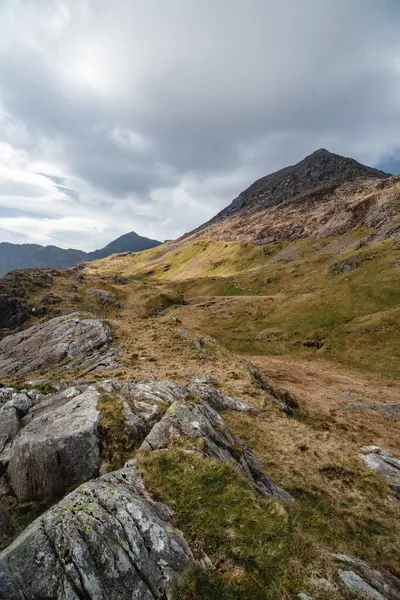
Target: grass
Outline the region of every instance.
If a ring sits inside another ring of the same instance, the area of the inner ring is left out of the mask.
[[[281,600],[295,597],[300,591],[310,590],[309,577],[314,573],[334,574],[329,552],[344,548],[346,541],[355,538],[366,546],[377,537],[386,533],[384,524],[377,518],[354,520],[350,505],[347,509],[326,493],[292,489],[296,497],[296,507],[289,509],[274,501],[264,499],[257,495],[232,467],[201,456],[175,449],[150,453],[139,458],[139,467],[147,487],[155,498],[168,503],[174,509],[174,524],[182,530],[199,560],[205,553],[212,561],[215,569],[194,568],[184,576],[174,594],[174,600],[204,600],[215,597],[224,600]],[[322,593],[313,592],[314,598],[329,598]],[[352,597],[338,593],[338,598]]]

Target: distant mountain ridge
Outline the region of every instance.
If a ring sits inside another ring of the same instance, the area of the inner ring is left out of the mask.
[[[131,252],[137,252],[158,246],[162,242],[141,236],[134,232],[130,232],[121,236],[108,244],[103,248],[89,253],[75,249],[63,249],[56,246],[43,246],[35,244],[16,244],[5,242],[0,242],[0,276],[5,274],[10,271],[15,269],[44,267],[49,268],[61,269],[70,267],[82,261],[90,261],[106,257],[116,253],[133,251]]]

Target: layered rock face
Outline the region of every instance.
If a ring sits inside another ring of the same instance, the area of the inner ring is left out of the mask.
[[[192,554],[182,535],[172,527],[170,522],[171,512],[167,506],[151,500],[134,468],[129,466],[81,486],[29,526],[19,538],[0,554],[0,597],[9,600],[41,599],[46,600],[108,600],[115,597],[121,600],[153,600],[165,597],[165,592],[193,560]]]
[[[89,313],[76,312],[65,316],[55,318],[43,323],[35,325],[21,332],[8,336],[0,341],[0,376],[20,376],[42,370],[65,361],[65,366],[69,367],[87,362],[88,366],[103,362],[105,358],[95,353],[107,346],[112,340],[112,333],[110,328],[101,320]],[[111,365],[116,367],[116,362],[111,360]],[[115,356],[109,358],[115,360]]]
[[[101,405],[105,396],[120,403],[125,427],[141,452],[151,452],[159,448],[167,449],[172,441],[180,438],[184,448],[187,441],[193,453],[192,441],[202,442],[197,452],[231,464],[263,495],[290,503],[293,499],[263,472],[256,456],[226,425],[218,410],[235,410],[257,415],[257,410],[249,404],[222,394],[207,378],[195,378],[186,386],[170,381],[154,381],[133,383],[110,380],[91,385],[86,382],[75,382],[74,386],[53,382],[58,391],[46,395],[35,390],[16,391],[5,387],[0,392],[2,422],[6,423],[0,460],[3,475],[0,479],[3,497],[25,501],[60,496],[72,485],[85,482],[36,520],[0,554],[0,597],[12,600],[68,600],[79,599],[106,600],[110,598],[148,600],[165,597],[165,593],[194,559],[185,539],[170,524],[171,513],[167,506],[152,501],[131,461],[122,469],[93,480],[106,465],[101,462],[106,441],[101,434],[102,420]],[[4,514],[9,537],[13,522]]]

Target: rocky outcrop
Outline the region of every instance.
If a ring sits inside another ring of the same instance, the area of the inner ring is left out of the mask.
[[[179,439],[192,441],[191,450],[198,450],[214,459],[233,464],[243,476],[247,478],[256,490],[265,496],[274,497],[289,503],[293,501],[290,495],[278,486],[262,471],[259,461],[253,452],[231,431],[217,411],[213,409],[207,401],[201,400],[200,402],[186,401],[175,401],[168,409],[163,417],[153,428],[138,450],[144,452],[167,448]],[[196,446],[196,442],[201,444]]]
[[[370,600],[399,600],[400,596],[400,580],[385,570],[377,568],[360,559],[342,554],[337,554],[333,556],[336,561],[342,565],[339,571],[339,576],[342,583],[348,590]]]
[[[92,386],[85,391],[66,401],[66,393],[53,397],[51,402],[30,414],[30,420],[20,431],[14,440],[11,456],[7,471],[7,477],[14,493],[19,501],[54,497],[62,493],[71,486],[89,479],[98,473],[100,466],[100,455],[97,428],[100,416],[97,407],[100,395]],[[75,392],[70,390],[70,395]]]
[[[153,600],[165,597],[167,591],[180,575],[193,561],[193,556],[181,533],[173,528],[170,523],[171,511],[167,506],[151,500],[133,466],[128,466],[124,469],[109,474],[81,486],[34,522],[5,550],[0,554],[0,597],[15,600],[40,599],[47,600],[108,600],[115,598],[122,600]]]
[[[397,498],[400,500],[400,461],[394,457],[387,451],[377,446],[367,446],[361,448],[361,452],[360,456],[366,465],[368,467],[374,470],[387,482],[394,492]]]
[[[103,308],[122,308],[122,304],[119,301],[117,295],[111,292],[99,289],[95,289],[88,292],[88,296],[95,299]]]
[[[299,408],[299,403],[296,397],[288,391],[277,386],[272,379],[262,374],[258,368],[254,363],[249,362],[248,366],[251,374],[258,386],[265,394],[268,400],[279,407],[284,412],[289,416],[293,416]]]
[[[89,313],[81,313],[77,312],[35,325],[24,331],[8,336],[0,341],[0,375],[22,376],[28,373],[40,371],[55,365],[59,365],[64,361],[64,366],[69,367],[76,365],[90,365],[93,353],[96,361],[100,358],[95,352],[106,347],[112,340],[112,333],[110,328],[101,320]]]
[[[10,298],[6,296],[0,296],[0,329],[13,329],[21,326],[24,322],[28,320],[31,315],[31,312],[28,306],[16,298]]]
[[[196,441],[208,456],[234,465],[243,476],[247,478],[259,493],[291,502],[291,496],[281,489],[263,472],[256,456],[227,426],[218,411],[235,410],[258,415],[258,410],[242,401],[224,395],[211,384],[209,378],[192,378],[188,387],[171,381],[127,382],[109,380],[90,385],[86,382],[78,382],[70,387],[54,382],[60,390],[46,395],[34,390],[17,391],[7,388],[0,389],[0,477],[3,476],[3,495],[13,494],[19,501],[25,501],[57,497],[70,487],[96,476],[102,468],[102,456],[108,456],[107,446],[111,441],[103,433],[101,403],[104,394],[117,400],[115,411],[121,411],[123,426],[133,447],[140,447],[141,451],[168,447],[173,440],[179,437],[184,441]]]

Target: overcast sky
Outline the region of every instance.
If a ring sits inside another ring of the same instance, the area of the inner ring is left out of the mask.
[[[176,237],[211,217],[258,177],[299,160],[320,147],[355,158],[370,165],[400,171],[400,0],[0,0],[0,241],[32,242],[93,250],[130,230],[159,240]]]

